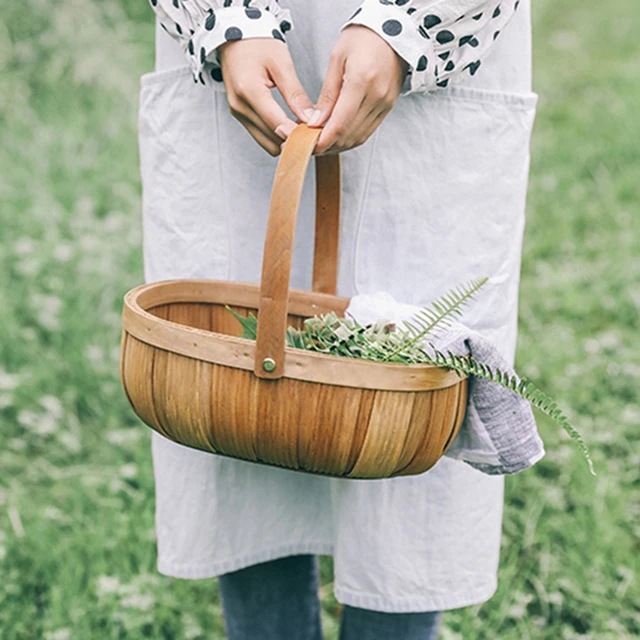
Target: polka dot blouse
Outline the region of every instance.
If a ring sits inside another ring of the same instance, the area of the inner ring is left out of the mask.
[[[380,35],[410,66],[403,88],[403,94],[419,91],[424,92],[446,87],[465,76],[476,74],[492,44],[518,8],[519,0],[365,0],[342,28],[354,24],[366,26]],[[277,0],[149,0],[163,28],[181,43],[190,61],[195,81],[205,85],[223,81],[216,49],[224,42],[256,37],[274,38],[286,43],[286,35],[294,27],[290,12],[279,6]]]

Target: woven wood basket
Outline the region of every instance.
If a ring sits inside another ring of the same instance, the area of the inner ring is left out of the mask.
[[[316,228],[312,292],[289,289],[294,232],[304,177],[320,131],[299,125],[286,143],[277,168],[270,207],[260,285],[224,281],[178,280],[142,285],[128,292],[124,300],[121,369],[122,384],[133,409],[147,425],[177,443],[221,455],[327,476],[372,479],[423,473],[436,463],[459,431],[467,401],[467,381],[450,371],[427,365],[382,364],[332,356],[285,347],[286,326],[301,326],[305,318],[333,311],[342,316],[349,300],[336,295],[340,202],[340,166],[338,156],[316,157]],[[258,314],[259,328],[256,342],[237,337],[242,329],[224,305],[243,315]]]

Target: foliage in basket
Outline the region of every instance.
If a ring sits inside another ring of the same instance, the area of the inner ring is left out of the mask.
[[[430,364],[454,371],[461,376],[473,376],[494,382],[523,398],[562,427],[581,450],[589,466],[591,473],[595,475],[592,459],[581,435],[555,401],[525,378],[492,368],[469,355],[463,356],[456,355],[449,351],[442,354],[429,339],[451,325],[456,316],[462,316],[462,310],[489,280],[485,277],[453,289],[434,302],[424,307],[409,320],[399,325],[383,320],[364,326],[352,318],[342,318],[333,313],[313,317],[305,320],[303,329],[288,327],[286,337],[287,346],[338,356],[390,363],[409,364]],[[255,315],[241,316],[228,306],[226,307],[242,325],[242,338],[256,340],[258,321]]]

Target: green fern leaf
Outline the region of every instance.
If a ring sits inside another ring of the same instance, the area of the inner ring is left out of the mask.
[[[431,345],[436,358],[429,358],[439,366],[461,372],[467,375],[471,375],[497,383],[526,400],[533,406],[552,419],[563,428],[568,435],[577,445],[586,460],[591,474],[596,476],[592,459],[588,448],[580,432],[573,426],[568,418],[553,399],[527,381],[523,384],[522,380],[518,381],[517,376],[513,376],[510,380],[506,380],[496,372],[492,371],[488,365],[478,362],[471,356],[462,357],[456,356],[450,352],[448,357]]]
[[[231,312],[234,317],[239,321],[242,327],[242,333],[240,337],[245,339],[256,340],[257,334],[257,317],[252,313],[247,317],[241,316],[229,306],[225,305],[227,310]]]
[[[453,289],[439,298],[428,307],[423,308],[410,319],[412,329],[407,331],[404,327],[398,328],[398,333],[405,337],[401,350],[407,350],[414,348],[430,334],[437,329],[448,326],[453,322],[453,316],[462,315],[462,310],[489,279],[485,277]],[[399,352],[400,346],[398,350],[390,352],[389,359]]]

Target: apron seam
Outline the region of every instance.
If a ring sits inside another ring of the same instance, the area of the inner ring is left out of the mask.
[[[333,592],[337,601],[344,605],[389,613],[411,613],[450,610],[483,603],[489,600],[496,592],[498,585],[497,579],[492,579],[486,586],[465,592],[465,594],[449,597],[445,595],[412,597],[390,597],[379,594],[352,591],[334,584]]]

